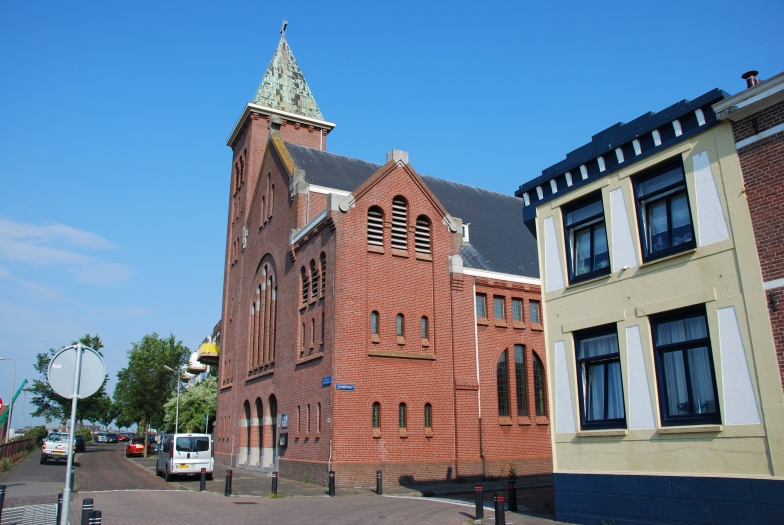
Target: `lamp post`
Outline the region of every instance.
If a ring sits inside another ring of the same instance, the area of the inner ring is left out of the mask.
[[[164,364],[164,368],[168,371],[176,375],[177,379],[177,392],[176,409],[175,430],[175,434],[178,433],[179,404],[180,390],[181,376],[181,372],[178,372],[169,367]]]
[[[15,383],[16,363],[14,359],[10,358],[0,357],[0,361],[5,360],[11,360],[14,364],[14,370],[12,378],[12,385],[11,394],[9,408],[9,415],[7,425],[8,430],[6,434],[5,442],[8,443],[9,442],[10,432],[12,428],[13,404],[13,399],[15,387]]]

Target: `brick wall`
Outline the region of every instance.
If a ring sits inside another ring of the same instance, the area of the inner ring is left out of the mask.
[[[763,278],[765,282],[784,278],[784,217],[782,213],[784,202],[784,133],[778,133],[746,146],[738,150]],[[784,123],[784,102],[780,102],[761,111],[732,123],[736,142],[742,140],[777,125]],[[769,298],[769,308],[775,346],[783,386],[784,384],[784,286],[765,291],[767,295],[773,293],[778,306],[774,312]]]

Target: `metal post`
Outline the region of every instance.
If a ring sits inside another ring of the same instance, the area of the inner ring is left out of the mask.
[[[0,521],[2,518],[2,513],[3,509],[6,490],[6,485],[0,485]]]
[[[330,470],[328,474],[328,494],[331,498],[335,496],[335,471]]]
[[[72,398],[71,423],[68,445],[68,456],[66,474],[66,485],[63,494],[63,512],[60,518],[59,525],[68,525],[68,519],[70,508],[70,502],[72,490],[72,479],[71,472],[73,468],[73,461],[74,457],[73,450],[77,408],[77,404],[80,391],[80,382],[82,359],[84,348],[82,344],[76,344],[77,354],[77,358],[74,383],[74,397]]]
[[[10,358],[0,358],[0,359],[5,360],[9,360],[13,361],[14,369],[12,379],[11,397],[9,399],[8,417],[7,424],[7,429],[5,441],[6,444],[9,443],[10,436],[10,432],[12,428],[12,423],[13,409],[15,389],[15,383],[16,363],[14,359]]]
[[[206,489],[206,468],[201,468],[200,479],[200,484],[199,491],[203,493]]]
[[[227,470],[224,495],[226,496],[230,496],[231,495],[232,485],[232,474],[233,476],[232,470]]]
[[[483,491],[483,488],[481,484],[475,486],[475,519],[480,520],[484,519]]]
[[[101,525],[102,521],[101,511],[97,510],[92,510],[90,513],[89,521],[89,525]]]
[[[177,382],[177,392],[176,409],[175,432],[175,434],[178,433],[179,405],[180,389],[181,378],[180,376],[180,372],[178,369]]]
[[[511,512],[517,512],[518,508],[517,506],[516,481],[510,480],[508,483],[508,510]]]
[[[271,489],[271,493],[277,495],[278,491],[278,481],[279,473],[275,470],[272,474]]]
[[[94,500],[91,498],[85,498],[82,503],[82,512],[80,525],[89,525],[90,514],[93,509]]]
[[[56,513],[56,521],[58,525],[59,525],[61,521],[62,509],[63,497],[63,493],[59,493],[58,496],[57,508]]]
[[[505,525],[504,496],[496,492],[494,494],[495,525]]]
[[[378,495],[382,495],[383,491],[383,474],[382,470],[377,470],[376,473],[376,491]]]
[[[75,488],[74,480],[75,478],[75,467],[73,467],[71,468],[70,477],[71,485],[72,489]]]

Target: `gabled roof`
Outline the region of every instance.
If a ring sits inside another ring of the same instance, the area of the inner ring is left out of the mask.
[[[282,36],[271,62],[251,103],[324,121],[323,117],[284,36]]]
[[[536,240],[523,223],[522,201],[512,196],[425,175],[420,177],[452,217],[460,218],[464,224],[469,224],[469,243],[463,243],[460,251],[465,267],[469,268],[539,278],[539,272]],[[380,169],[383,165],[287,143],[286,147],[297,168],[304,170],[306,181],[311,184],[352,192]]]

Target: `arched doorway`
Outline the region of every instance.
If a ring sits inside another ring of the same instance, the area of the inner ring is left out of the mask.
[[[277,401],[274,394],[269,397],[268,403],[270,416],[269,425],[269,431],[267,434],[270,439],[269,448],[270,446],[269,463],[264,465],[274,468],[276,466],[277,454],[278,423],[277,421],[278,413]]]
[[[263,423],[264,419],[263,408],[263,404],[260,398],[257,398],[255,402],[255,417],[251,420],[253,424],[251,436],[252,439],[250,451],[250,464],[256,466],[261,464],[263,445]]]
[[[250,456],[248,455],[251,443],[251,431],[250,418],[251,414],[249,401],[244,401],[244,419],[240,423],[241,430],[240,435],[240,446],[238,452],[238,456],[237,460],[238,464],[247,464]]]

